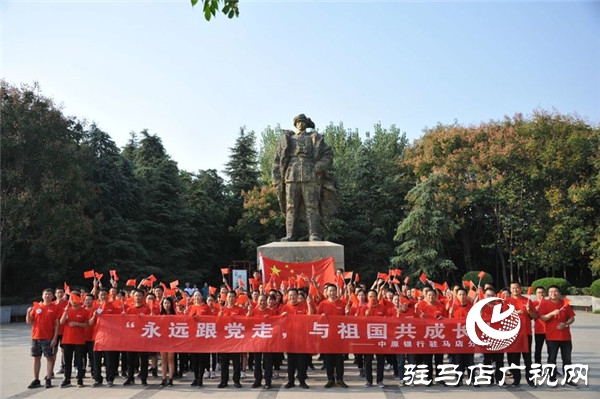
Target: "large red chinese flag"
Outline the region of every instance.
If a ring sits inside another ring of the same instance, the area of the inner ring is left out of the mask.
[[[335,271],[334,258],[330,257],[325,259],[302,263],[283,262],[267,258],[261,255],[262,265],[263,281],[269,281],[272,277],[277,286],[283,281],[289,281],[290,276],[297,279],[300,274],[311,276],[314,269],[314,275],[321,288],[326,283],[336,283],[336,276]]]

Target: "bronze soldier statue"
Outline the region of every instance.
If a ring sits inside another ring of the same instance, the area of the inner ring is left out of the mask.
[[[277,189],[281,210],[286,216],[286,236],[280,241],[296,241],[300,237],[299,230],[300,220],[304,219],[308,228],[309,241],[322,241],[321,230],[321,215],[333,213],[335,206],[335,192],[333,181],[327,174],[333,163],[333,154],[331,149],[325,142],[323,136],[313,130],[315,126],[312,120],[301,113],[293,119],[296,131],[285,130],[279,142],[273,166],[273,182]]]

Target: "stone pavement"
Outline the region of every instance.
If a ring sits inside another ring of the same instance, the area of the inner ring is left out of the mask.
[[[111,398],[196,398],[204,396],[216,399],[220,398],[279,399],[304,399],[309,395],[318,395],[320,399],[350,398],[373,399],[377,398],[414,399],[423,399],[436,394],[443,394],[446,399],[461,399],[467,397],[483,397],[514,399],[561,399],[600,398],[600,315],[578,311],[575,324],[571,327],[574,338],[573,363],[589,364],[588,386],[568,387],[551,387],[545,386],[531,388],[524,384],[519,388],[509,387],[447,387],[440,385],[434,385],[430,387],[414,386],[399,388],[390,371],[386,371],[384,381],[386,388],[364,388],[364,379],[358,377],[357,369],[351,360],[346,362],[345,373],[349,389],[335,388],[327,389],[323,387],[326,381],[324,371],[318,369],[321,363],[316,361],[317,370],[309,372],[309,378],[307,382],[311,389],[306,391],[299,388],[284,389],[285,379],[274,380],[273,390],[251,389],[252,379],[248,378],[242,381],[243,389],[236,389],[231,386],[224,389],[217,389],[218,380],[205,380],[204,388],[193,388],[189,386],[191,379],[189,375],[180,380],[175,380],[175,386],[161,389],[160,384],[161,379],[148,379],[149,386],[142,388],[137,377],[135,386],[122,387],[124,379],[118,378],[114,387],[91,388],[92,381],[89,377],[84,380],[85,387],[57,388],[61,381],[60,376],[53,380],[54,387],[50,389],[26,389],[32,379],[32,361],[29,355],[30,339],[30,327],[23,323],[9,324],[0,326],[0,357],[1,361],[0,390],[0,398],[78,398],[86,397]],[[476,363],[481,362],[481,357],[476,354]],[[285,363],[280,374],[285,375]],[[42,359],[42,371],[46,365]]]

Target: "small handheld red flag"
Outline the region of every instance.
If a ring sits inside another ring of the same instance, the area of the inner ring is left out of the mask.
[[[131,286],[135,287],[136,285],[136,279],[129,279],[128,281],[127,279],[126,286]]]
[[[410,277],[408,276],[406,276],[404,280],[404,284],[407,285],[409,283]]]
[[[175,289],[179,284],[179,280],[175,280],[175,281],[170,282],[170,287],[171,289]]]
[[[422,283],[425,284],[427,281],[428,276],[424,273],[422,273],[419,278]]]
[[[388,280],[388,274],[382,272],[378,272],[377,277],[377,279],[386,280]]]
[[[352,273],[354,272],[350,271],[347,271],[343,272],[343,278],[346,279],[352,279]]]
[[[228,267],[224,268],[221,268],[221,274],[224,275],[225,275],[230,273],[230,268]]]
[[[102,279],[101,278],[103,277],[103,274],[95,272],[94,271],[94,276],[98,281]]]
[[[478,274],[479,279],[483,279],[484,278],[486,274],[485,271],[480,271]]]
[[[94,278],[94,269],[86,271],[83,272],[84,278],[88,279],[89,278]]]
[[[63,284],[65,294],[70,294],[70,289],[69,285],[65,282],[64,281],[64,286]]]
[[[529,288],[528,286],[527,295],[532,295],[533,291],[533,289],[531,285]]]
[[[360,281],[359,273],[357,272],[356,271],[355,276],[354,280],[356,284],[357,283]]]
[[[110,270],[109,272],[111,277],[112,277],[113,280],[118,281],[119,281],[119,276],[118,278],[117,271],[115,270]]]
[[[156,282],[157,280],[157,279],[152,273],[151,275],[147,277],[147,281],[148,280],[152,283]]]
[[[209,294],[214,295],[217,293],[217,288],[213,286],[209,286]]]

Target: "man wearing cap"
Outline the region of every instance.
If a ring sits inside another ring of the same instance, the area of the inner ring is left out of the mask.
[[[327,172],[333,164],[333,154],[331,149],[325,142],[322,136],[312,130],[307,132],[307,128],[313,129],[316,125],[302,113],[294,118],[293,122],[297,131],[284,131],[277,148],[273,169],[273,182],[277,189],[281,210],[286,216],[286,235],[281,241],[294,241],[299,238],[298,227],[301,216],[305,216],[310,241],[321,241],[320,227],[321,223],[321,213],[323,212],[322,193],[323,188],[334,188],[327,178]]]

